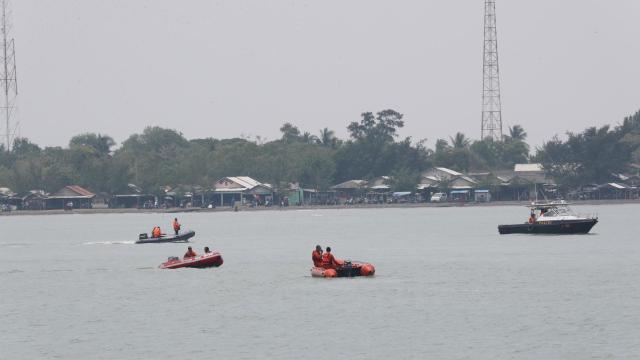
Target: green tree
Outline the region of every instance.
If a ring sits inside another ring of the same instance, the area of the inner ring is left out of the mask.
[[[455,136],[450,138],[451,146],[455,149],[463,149],[467,148],[470,144],[470,140],[462,133],[458,132]]]
[[[327,147],[336,148],[338,144],[338,140],[335,135],[335,132],[326,127],[320,130],[319,142],[322,146]]]
[[[23,156],[32,155],[36,155],[41,152],[41,148],[37,145],[31,142],[26,138],[18,137],[14,139],[12,150],[13,154],[19,157]]]
[[[84,147],[90,149],[94,152],[99,156],[106,156],[110,155],[112,147],[116,145],[115,141],[109,136],[99,134],[89,133],[86,133],[74,136],[70,141],[69,146],[70,148],[79,147]]]
[[[418,184],[420,180],[420,172],[415,169],[404,167],[393,170],[391,176],[390,185],[394,191],[406,191],[415,192]]]
[[[300,137],[300,132],[299,128],[288,122],[287,122],[280,127],[280,131],[282,134],[282,141],[287,142],[291,142],[298,141]]]
[[[518,141],[522,141],[524,142],[526,140],[527,134],[523,128],[519,125],[514,125],[513,127],[509,127],[509,138],[512,140]]]

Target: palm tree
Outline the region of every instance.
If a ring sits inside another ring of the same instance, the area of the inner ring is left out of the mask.
[[[317,144],[319,141],[318,137],[308,132],[304,132],[300,138],[303,143],[312,144]]]
[[[457,149],[461,149],[466,148],[468,147],[470,143],[470,139],[466,138],[466,136],[462,133],[458,132],[452,139],[450,136],[450,141],[453,148]]]
[[[513,127],[509,127],[509,131],[510,135],[509,134],[510,139],[517,141],[523,141],[527,138],[527,134],[521,125],[514,125]]]
[[[320,135],[318,139],[319,144],[326,147],[335,147],[336,143],[337,143],[337,139],[333,130],[329,130],[326,126],[325,128],[320,130]]]

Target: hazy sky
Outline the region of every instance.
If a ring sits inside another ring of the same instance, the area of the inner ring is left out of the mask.
[[[18,66],[20,135],[43,145],[66,145],[71,136],[88,131],[109,134],[119,142],[153,124],[179,130],[188,138],[205,137],[222,138],[259,135],[268,139],[278,138],[280,125],[287,121],[315,134],[323,127],[333,128],[340,137],[347,137],[346,124],[359,120],[360,113],[392,108],[404,114],[406,125],[400,135],[428,139],[427,146],[460,130],[473,138],[480,137],[484,0],[416,1],[340,0],[295,1],[237,0],[11,0]],[[640,108],[640,0],[498,0],[496,4],[503,108],[503,127],[522,124],[534,145],[567,130],[579,131],[586,127],[618,122]]]

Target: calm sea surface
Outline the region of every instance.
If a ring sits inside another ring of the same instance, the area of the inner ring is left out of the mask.
[[[177,214],[184,227],[197,231],[191,245],[200,253],[205,245],[220,251],[226,263],[218,269],[161,270],[156,267],[170,255],[183,256],[186,244],[133,244],[138,234],[159,225],[168,231],[172,214],[109,214],[0,217],[0,359],[215,359],[303,358],[396,359],[640,359],[640,205],[615,205],[575,207],[580,212],[597,212],[601,220],[590,235],[572,236],[497,235],[498,223],[525,222],[529,212],[523,207],[490,207],[277,211]],[[340,279],[310,278],[310,253],[316,244],[332,247],[337,257],[372,262],[377,272],[374,278]]]

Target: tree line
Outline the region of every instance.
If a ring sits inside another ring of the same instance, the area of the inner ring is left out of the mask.
[[[395,190],[410,190],[415,188],[421,172],[433,166],[442,166],[463,172],[512,169],[515,163],[541,162],[548,173],[560,183],[569,186],[606,181],[612,173],[623,172],[630,162],[640,162],[640,111],[626,118],[616,127],[589,128],[579,133],[568,133],[565,141],[556,136],[531,153],[524,128],[518,125],[511,127],[501,141],[486,140],[472,140],[460,132],[446,139],[436,139],[434,148],[428,148],[425,140],[415,140],[410,137],[400,138],[397,131],[405,126],[402,113],[388,109],[376,113],[364,112],[358,120],[348,124],[348,139],[338,139],[332,130],[325,128],[313,133],[301,130],[293,124],[285,122],[280,129],[281,138],[266,142],[259,139],[234,138],[230,139],[203,138],[187,139],[177,130],[149,126],[140,134],[132,135],[116,148],[116,142],[108,135],[89,133],[74,136],[66,147],[41,147],[25,138],[16,138],[11,151],[0,150],[0,184],[18,192],[40,189],[51,192],[70,184],[76,184],[97,192],[117,193],[128,191],[128,184],[135,184],[151,194],[159,193],[162,186],[195,185],[210,188],[215,181],[225,176],[248,175],[283,190],[289,182],[299,182],[303,187],[324,190],[335,184],[352,179],[371,179],[379,176],[390,175]]]

